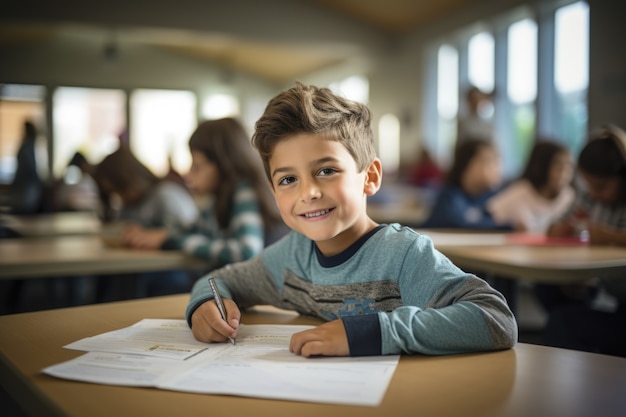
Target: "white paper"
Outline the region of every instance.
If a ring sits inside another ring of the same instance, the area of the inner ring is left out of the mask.
[[[289,342],[292,334],[313,327],[286,325],[240,325],[235,346],[229,343],[203,345],[204,349],[184,360],[151,356],[146,354],[135,354],[138,345],[149,340],[137,339],[138,332],[145,339],[154,330],[160,337],[158,342],[162,343],[162,332],[176,334],[181,330],[171,321],[145,320],[128,328],[79,341],[67,346],[75,350],[78,346],[87,347],[93,351],[69,361],[46,368],[42,372],[56,377],[87,382],[132,386],[151,386],[164,389],[197,393],[220,394],[299,401],[369,406],[376,406],[380,404],[398,363],[399,356],[380,356],[353,358],[345,357],[329,357],[305,358],[289,352]],[[129,341],[129,353],[102,351],[113,347],[117,351],[123,350],[122,337],[126,334],[134,335]]]
[[[187,324],[184,320],[163,319],[144,319],[131,326],[118,330],[83,339],[69,344],[63,347],[73,350],[136,354],[183,360],[193,356],[208,348],[207,344],[196,340],[191,333]]]

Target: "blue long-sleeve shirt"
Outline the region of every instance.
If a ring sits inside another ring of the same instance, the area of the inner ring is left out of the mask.
[[[227,266],[212,273],[223,296],[233,300],[242,308],[255,305],[268,304],[327,320],[342,319],[347,333],[351,356],[407,353],[444,354],[511,348],[517,341],[517,327],[515,319],[502,295],[477,276],[465,273],[434,248],[432,241],[410,228],[392,224],[375,229],[338,255],[325,257],[316,248],[314,242],[295,231],[264,250],[263,254],[248,261]],[[191,316],[197,307],[214,296],[205,276],[195,283],[185,316],[191,326]]]

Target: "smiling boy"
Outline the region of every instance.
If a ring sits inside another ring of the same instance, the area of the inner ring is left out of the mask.
[[[259,304],[269,304],[327,321],[316,328],[295,334],[290,343],[291,352],[305,356],[341,356],[380,355],[404,353],[446,354],[511,348],[517,340],[517,323],[503,296],[478,277],[465,273],[434,248],[431,239],[399,224],[379,225],[368,217],[366,209],[367,197],[375,194],[382,184],[382,164],[375,154],[370,112],[366,106],[337,96],[327,89],[297,83],[294,87],[279,94],[270,101],[263,115],[256,123],[253,143],[260,155],[283,220],[293,230],[285,238],[266,248],[261,255],[248,261],[229,265],[210,274],[216,278],[227,312],[227,322],[221,319],[206,277],[199,279],[192,291],[185,315],[196,339],[208,342],[222,342],[236,336],[242,309]]]

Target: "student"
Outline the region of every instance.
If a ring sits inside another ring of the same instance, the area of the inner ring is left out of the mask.
[[[578,156],[578,171],[583,180],[583,187],[579,189],[575,200],[570,209],[562,219],[551,226],[547,233],[552,236],[569,236],[578,235],[583,227],[586,231],[591,245],[626,245],[626,133],[616,126],[607,126],[592,133],[588,142]],[[541,286],[539,295],[549,313],[549,317],[544,333],[545,344],[556,346],[622,356],[626,356],[626,285],[623,278],[615,279],[599,277],[599,287],[590,282],[590,290],[575,293],[576,297],[572,297],[572,287]],[[595,297],[599,288],[613,298],[614,304],[612,308],[600,308]]]
[[[233,117],[202,122],[190,137],[189,144],[192,160],[191,168],[186,177],[186,182],[201,208],[201,214],[198,220],[185,228],[148,230],[137,227],[126,230],[124,237],[126,245],[142,248],[183,250],[190,254],[208,261],[211,269],[234,262],[248,259],[258,254],[268,242],[276,239],[275,233],[280,233],[282,222],[269,188],[264,178],[263,168],[243,126]]]
[[[96,167],[93,174],[96,182],[104,194],[111,196],[118,196],[121,200],[121,205],[115,219],[130,223],[135,223],[147,228],[154,228],[163,227],[170,228],[193,223],[199,214],[194,201],[189,193],[180,185],[170,181],[161,180],[136,158],[128,147],[121,147],[114,152],[105,157]]]
[[[290,341],[290,351],[303,356],[351,356],[407,353],[448,354],[509,348],[515,344],[517,335],[516,322],[502,295],[476,276],[464,273],[434,248],[430,239],[398,224],[379,225],[366,215],[366,199],[379,190],[382,178],[382,166],[375,154],[369,109],[364,105],[336,96],[329,89],[297,84],[273,98],[256,124],[253,142],[261,157],[283,220],[292,230],[287,236],[265,249],[261,255],[245,262],[233,264],[213,272],[226,307],[227,321],[221,319],[205,275],[195,283],[186,312],[186,317],[196,339],[207,342],[221,342],[236,336],[242,309],[258,304],[269,304],[319,318],[327,322],[318,327],[295,334]]]
[[[457,123],[457,138],[456,145],[457,147],[469,140],[479,139],[489,142],[494,142],[494,130],[492,112],[493,114],[493,93],[485,93],[475,86],[471,86],[466,90],[465,99],[467,107],[465,114],[459,116]]]
[[[517,230],[533,233],[545,234],[549,226],[563,215],[572,203],[574,198],[574,190],[571,184],[574,172],[572,158],[568,149],[559,143],[547,140],[540,140],[533,146],[523,173],[519,179],[513,182],[487,202],[487,208],[497,223],[514,225]]]
[[[126,229],[138,228],[155,229],[174,229],[192,224],[198,218],[198,209],[192,197],[184,187],[174,182],[160,179],[135,157],[128,146],[120,146],[117,150],[104,158],[94,169],[94,178],[100,189],[110,202],[115,202],[116,195],[121,201],[121,206],[115,209],[113,219],[122,223]],[[131,296],[136,297],[153,296],[187,292],[191,282],[188,272],[183,270],[173,270],[138,274],[137,278],[137,288],[133,294],[123,294],[124,297]],[[97,297],[99,301],[119,298],[113,292],[113,288],[127,278],[111,279],[113,277],[103,277],[98,281]],[[126,231],[122,231],[121,240]]]
[[[440,191],[428,218],[420,227],[427,228],[493,229],[510,229],[511,225],[503,225],[496,222],[486,208],[487,201],[501,189],[502,177],[500,156],[492,143],[477,139],[471,139],[463,143],[456,148],[453,163],[447,175],[445,185]]]

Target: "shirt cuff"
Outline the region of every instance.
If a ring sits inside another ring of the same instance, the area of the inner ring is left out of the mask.
[[[378,314],[365,314],[367,315],[343,316],[342,319],[348,340],[350,356],[366,356],[381,355],[382,351],[382,342],[381,329]]]

